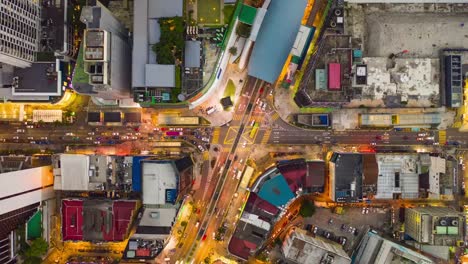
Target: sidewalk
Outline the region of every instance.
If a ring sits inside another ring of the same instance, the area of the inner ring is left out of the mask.
[[[224,93],[229,80],[232,80],[236,88],[235,95],[231,98],[235,106],[240,94],[243,86],[247,76],[247,71],[242,71],[238,70],[236,65],[231,64],[227,66],[226,73],[228,74],[224,74],[222,79],[221,79],[217,88],[211,96],[204,102],[194,109],[194,112],[208,120],[212,126],[220,126],[224,125],[228,123],[232,120],[233,116],[234,106],[229,109],[229,111],[225,111],[222,106],[220,102],[221,98],[223,98]],[[216,111],[208,116],[206,113],[206,109],[209,107],[215,107]],[[239,81],[244,80],[241,82]]]
[[[277,112],[282,120],[289,123],[292,119],[292,115],[290,114],[299,113],[299,108],[294,101],[293,98],[292,90],[283,88],[279,85],[277,85],[274,90],[274,95],[273,93],[274,101],[274,107]]]

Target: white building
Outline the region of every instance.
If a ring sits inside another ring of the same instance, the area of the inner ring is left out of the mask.
[[[0,0],[0,19],[1,23],[0,30],[0,63],[5,63],[15,67],[25,68],[31,66],[31,63],[35,61],[35,55],[39,48],[40,25],[41,11],[40,2],[32,0]]]
[[[130,75],[131,55],[131,47],[128,32],[124,25],[117,20],[109,10],[98,1],[95,6],[87,6],[83,8],[80,20],[88,26],[84,33],[83,48],[84,71],[89,75],[89,79],[88,83],[80,83],[73,88],[79,93],[85,94],[108,100],[126,99],[130,97],[131,73]]]
[[[95,191],[114,190],[116,183],[125,184],[130,184],[132,176],[131,172],[132,166],[132,157],[109,156],[101,155],[66,154],[54,155],[52,161],[53,165],[54,185],[54,190],[73,191]],[[124,180],[122,182],[121,175],[123,175]]]
[[[387,262],[392,259],[392,263],[412,263],[429,264],[434,263],[432,260],[421,254],[401,245],[384,238],[373,232],[367,232],[364,236],[358,247],[355,259],[355,263],[365,263],[382,264],[389,263]]]
[[[308,236],[305,230],[295,228],[295,230],[291,230],[287,237],[284,241],[282,247],[282,251],[286,259],[294,263],[302,264],[305,263],[322,263],[347,264],[351,263],[351,259],[339,244],[316,237]]]
[[[17,250],[15,241],[17,240],[15,231],[20,225],[24,224],[35,214],[42,209],[43,220],[42,221],[42,237],[49,242],[51,229],[50,216],[51,212],[55,209],[55,194],[53,188],[53,178],[51,166],[32,167],[31,157],[0,157],[0,263],[4,264],[16,263]]]

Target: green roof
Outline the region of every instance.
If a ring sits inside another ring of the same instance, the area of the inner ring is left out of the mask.
[[[450,235],[458,235],[458,231],[459,231],[457,226],[450,226],[449,225],[447,234]]]
[[[80,45],[80,47],[79,51],[74,70],[73,78],[72,82],[74,85],[78,83],[89,83],[89,76],[84,70],[84,64],[83,51],[84,53],[83,45]]]
[[[27,223],[27,239],[30,240],[32,240],[41,237],[42,233],[42,211],[37,211],[30,219]]]
[[[255,19],[257,9],[251,6],[243,4],[242,7],[239,17],[240,22],[242,22],[246,24],[252,25]]]

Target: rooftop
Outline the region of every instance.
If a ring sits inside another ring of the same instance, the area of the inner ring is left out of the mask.
[[[341,246],[333,242],[329,242],[317,237],[308,236],[305,230],[295,229],[295,231],[291,231],[283,243],[282,249],[284,254],[287,259],[296,263],[323,263],[346,264],[351,263],[351,259],[346,253]]]
[[[117,189],[118,190],[129,191],[131,188],[129,181],[132,177],[132,157],[97,155],[67,154],[60,154],[52,156],[52,161],[54,168],[53,172],[55,179],[54,190],[77,191],[112,190]]]
[[[405,263],[409,262],[413,263],[428,264],[434,263],[432,260],[421,254],[399,244],[397,244],[389,240],[385,239],[378,235],[372,232],[367,232],[364,236],[357,250],[355,262],[358,263],[380,263],[386,260],[391,259],[396,263]]]
[[[193,68],[200,68],[201,45],[201,41],[186,41],[185,44],[185,48],[184,57],[185,55],[184,67]]]
[[[362,198],[362,173],[363,169],[362,162],[362,154],[350,154],[334,153],[331,159],[331,163],[329,164],[334,164],[334,190],[331,192],[334,193],[334,197],[330,197],[336,201],[355,201],[358,199]]]
[[[136,209],[136,201],[117,201],[95,200],[62,200],[62,232],[63,240],[107,241],[120,241],[124,240],[128,231]]]
[[[143,204],[160,205],[168,203],[174,203],[177,197],[178,187],[178,173],[174,165],[169,161],[153,161],[149,162],[145,161],[142,165],[143,194]]]
[[[376,155],[379,171],[379,175],[377,185],[377,193],[375,198],[380,199],[393,199],[395,194],[401,194],[403,199],[414,199],[419,197],[419,178],[418,169],[419,161],[418,154],[396,155],[388,154],[390,155],[382,154]]]
[[[145,64],[145,75],[146,77],[145,82],[145,86],[152,87],[175,87],[175,65],[150,64]]]
[[[389,99],[390,96],[401,96],[403,101],[409,99],[420,100],[424,100],[430,105],[431,101],[439,99],[439,82],[440,68],[438,59],[420,58],[396,58],[394,67],[388,69],[388,57],[366,57],[362,60],[367,66],[368,71],[367,80],[367,85],[363,87],[362,94],[364,98],[370,98],[378,100],[383,99]]]
[[[265,181],[260,188],[258,195],[263,199],[276,206],[280,207],[286,205],[289,201],[295,197],[294,193],[290,189],[286,180],[283,175],[280,174],[270,179]]]
[[[161,65],[164,67],[154,66],[148,66],[156,63],[155,53],[151,50],[151,46],[159,41],[160,30],[157,18],[166,17],[183,16],[183,0],[140,0],[134,2],[133,41],[132,64],[132,87],[145,87],[149,86],[158,87],[175,87],[175,74],[174,65]],[[168,72],[168,68],[163,66],[172,66],[172,72]],[[162,73],[158,72],[162,69]],[[168,80],[163,79],[168,78]]]
[[[306,0],[289,1],[283,0],[272,0],[269,6],[253,49],[249,65],[249,75],[273,84],[277,79],[284,65],[293,45],[300,26],[303,15],[307,2]]]
[[[155,238],[160,239],[164,239],[169,236],[177,214],[177,209],[173,208],[145,208],[141,219],[136,231],[137,235],[151,235]]]

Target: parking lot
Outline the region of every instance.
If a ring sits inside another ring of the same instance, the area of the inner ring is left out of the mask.
[[[350,252],[353,250],[356,245],[356,241],[359,241],[359,237],[370,227],[381,230],[387,227],[386,223],[389,223],[390,215],[388,210],[377,208],[369,208],[366,214],[363,215],[362,208],[347,207],[341,215],[334,213],[329,209],[325,208],[317,208],[316,212],[312,217],[304,219],[304,228],[308,225],[317,226],[318,228],[316,235],[327,237],[327,232],[331,233],[329,239],[338,241],[338,237],[345,237],[346,239],[344,246],[345,251]]]

